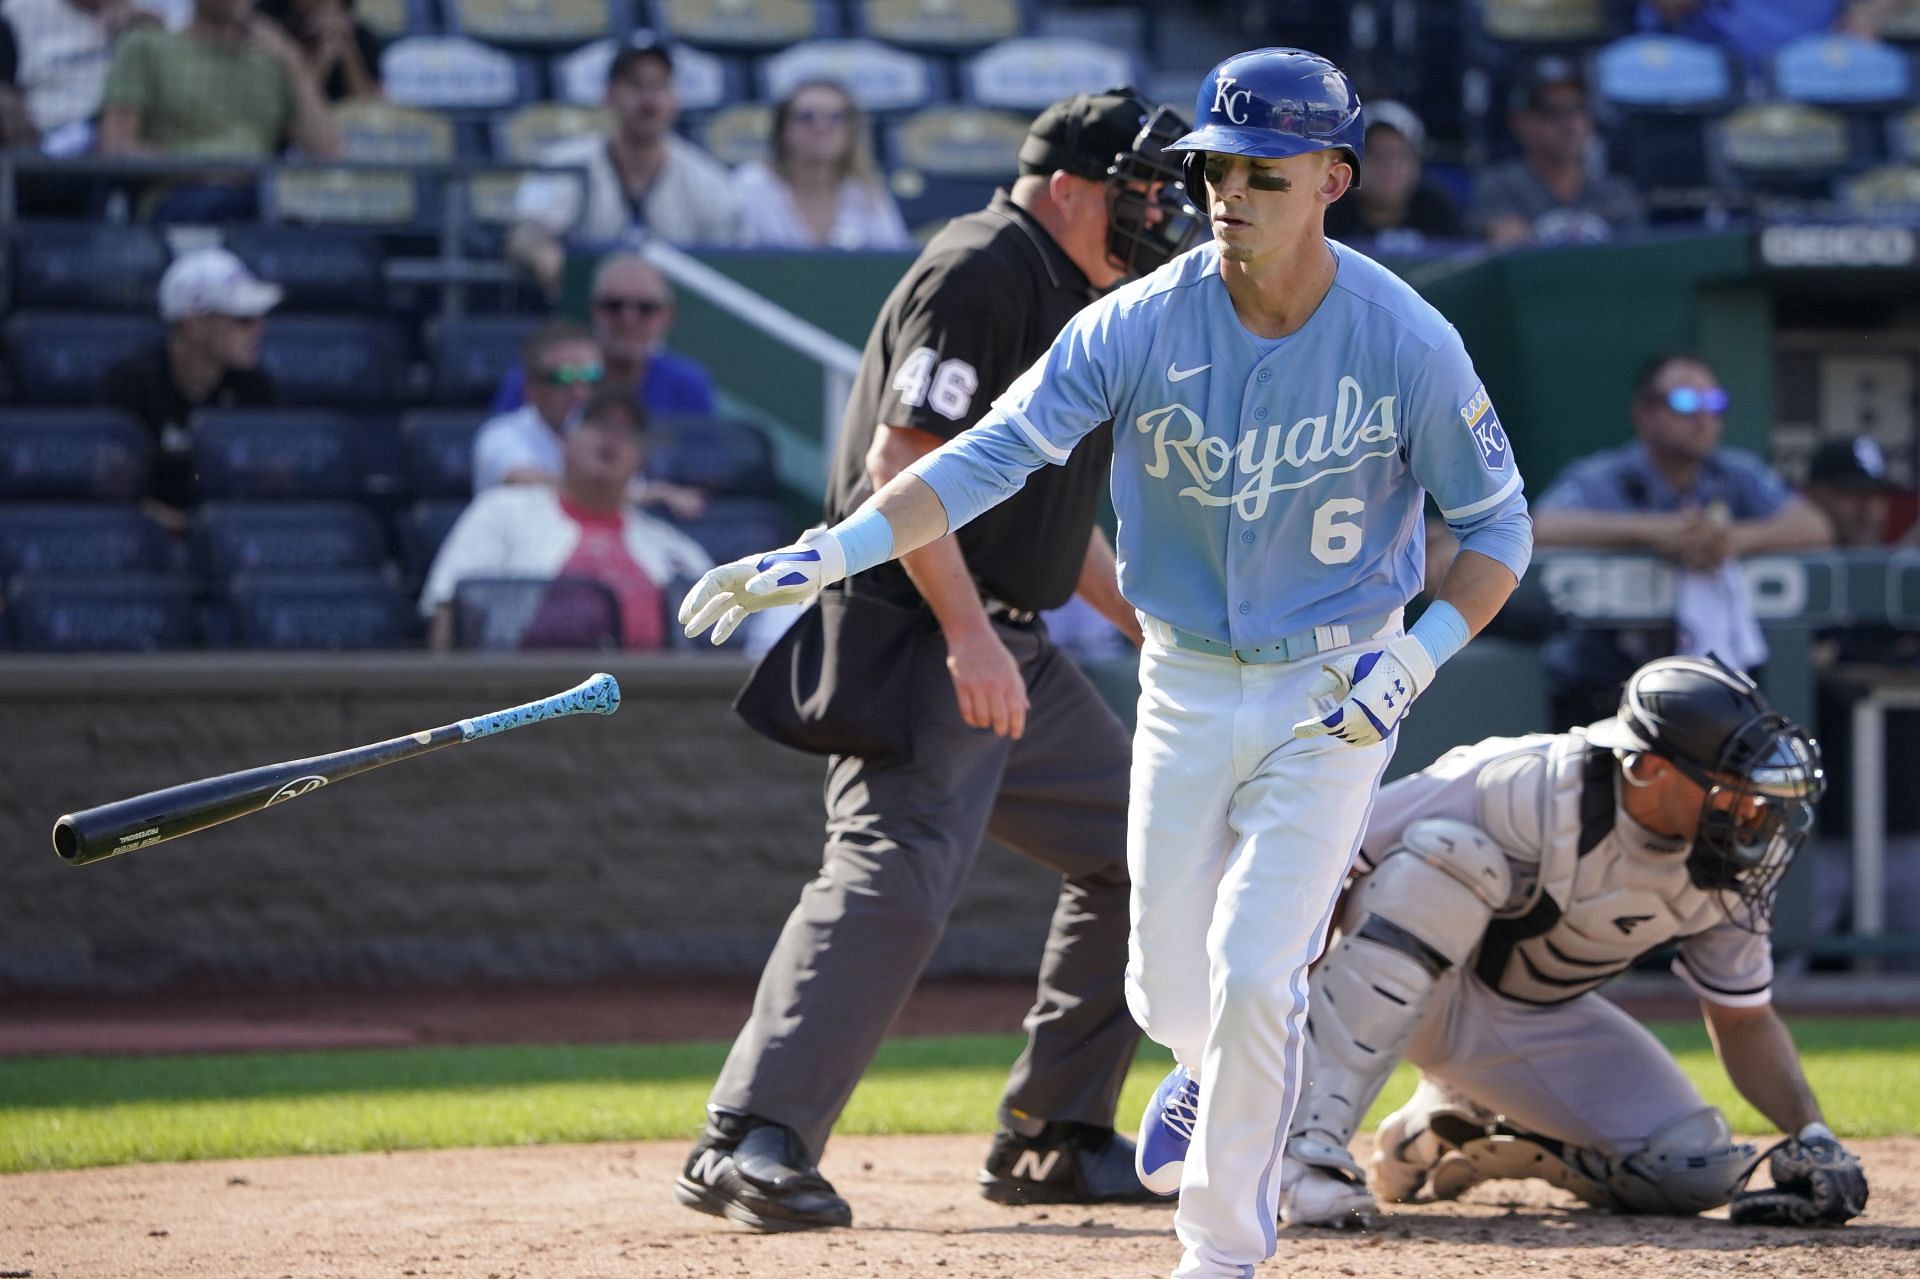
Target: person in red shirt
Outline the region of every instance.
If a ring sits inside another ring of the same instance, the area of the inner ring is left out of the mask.
[[[617,603],[623,648],[659,649],[665,642],[663,587],[700,576],[713,562],[691,538],[627,505],[626,492],[645,459],[645,415],[625,386],[599,390],[585,405],[581,419],[564,440],[562,473],[558,485],[504,485],[482,492],[461,515],[436,555],[421,596],[420,611],[430,618],[429,645],[437,653],[452,649],[456,636],[455,595],[462,580],[509,578],[551,583],[556,578],[588,578],[606,587]],[[581,632],[564,591],[518,593],[525,605],[510,619],[487,618],[485,645],[523,648],[578,645],[594,638]]]

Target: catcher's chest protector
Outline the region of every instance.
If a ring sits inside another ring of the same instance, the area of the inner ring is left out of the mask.
[[[1611,752],[1588,749],[1578,734],[1565,736],[1489,764],[1477,778],[1476,803],[1482,827],[1523,859],[1537,859],[1538,882],[1532,895],[1491,923],[1474,966],[1477,976],[1505,996],[1537,1005],[1563,1002],[1602,985],[1643,954],[1671,940],[1703,932],[1724,918],[1717,899],[1692,885],[1685,865],[1687,844],[1653,836],[1621,813],[1614,788],[1616,768]]]

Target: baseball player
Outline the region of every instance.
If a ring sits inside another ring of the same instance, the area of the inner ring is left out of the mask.
[[[1288,1141],[1281,1208],[1289,1224],[1364,1225],[1376,1204],[1346,1143],[1402,1054],[1422,1069],[1415,1096],[1382,1124],[1370,1168],[1373,1191],[1393,1202],[1407,1201],[1424,1188],[1445,1200],[1486,1179],[1541,1177],[1592,1204],[1622,1212],[1692,1214],[1730,1202],[1736,1222],[1840,1223],[1866,1205],[1865,1174],[1825,1125],[1786,1028],[1768,1002],[1772,968],[1768,929],[1775,887],[1806,835],[1824,783],[1818,749],[1801,728],[1771,709],[1751,679],[1714,659],[1668,656],[1641,667],[1626,683],[1616,716],[1565,734],[1491,739],[1459,748],[1380,792],[1341,916],[1341,935],[1311,977],[1307,1088]],[[1771,1153],[1774,1189],[1738,1193],[1757,1161],[1651,1035],[1596,991],[1645,952],[1678,940],[1674,971],[1699,995],[1716,1050],[1739,1092],[1790,1137]]]
[[[1098,429],[1111,436],[1120,584],[1145,630],[1127,824],[1132,918],[1126,988],[1135,1018],[1180,1061],[1141,1123],[1138,1172],[1149,1189],[1178,1194],[1179,1276],[1244,1276],[1275,1249],[1282,1149],[1300,1079],[1307,964],[1318,953],[1402,717],[1439,668],[1507,599],[1531,554],[1522,480],[1497,417],[1456,332],[1406,284],[1366,257],[1323,237],[1324,210],[1361,176],[1363,125],[1358,97],[1333,63],[1298,49],[1260,49],[1225,60],[1201,84],[1195,130],[1174,143],[1215,238],[1082,311],[976,425],[893,480],[849,518],[792,546],[710,571],[681,606],[688,633],[728,634],[753,610],[798,599],[967,524]],[[1414,630],[1402,631],[1402,608],[1422,585],[1421,508],[1430,492],[1463,547]]]
[[[764,658],[736,703],[747,721],[784,744],[828,754],[825,856],[766,964],[753,1009],[710,1095],[709,1122],[676,1185],[681,1203],[767,1231],[851,1224],[851,1207],[816,1170],[832,1126],[932,953],[986,831],[1062,875],[1025,1050],[1008,1080],[997,1134],[979,1179],[983,1193],[999,1202],[1102,1202],[1148,1198],[1134,1172],[1133,1143],[1114,1132],[1115,1106],[1139,1039],[1124,990],[1129,888],[1126,871],[1127,731],[1079,668],[1052,644],[1037,614],[1079,593],[1136,636],[1139,624],[1119,594],[1111,546],[1096,523],[1112,445],[1097,437],[992,515],[903,559],[831,587]],[[1178,117],[1126,89],[1070,96],[1039,113],[1018,153],[1022,176],[983,210],[956,219],[936,236],[891,292],[873,327],[847,410],[827,500],[829,518],[850,517],[881,484],[968,427],[1102,289],[1167,261],[1198,228],[1163,145],[1187,131]]]

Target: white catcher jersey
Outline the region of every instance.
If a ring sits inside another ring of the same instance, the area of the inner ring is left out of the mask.
[[[1193,633],[1238,647],[1258,646],[1320,626],[1376,622],[1405,605],[1419,590],[1425,565],[1420,523],[1426,491],[1460,536],[1525,508],[1521,476],[1499,420],[1456,331],[1408,285],[1363,254],[1330,241],[1338,266],[1333,286],[1307,323],[1284,339],[1257,338],[1240,322],[1220,273],[1219,245],[1210,241],[1080,311],[1040,360],[1013,382],[979,423],[910,469],[936,490],[955,529],[1008,495],[1042,464],[1063,464],[1084,435],[1111,422],[1114,445],[1112,483],[1121,589],[1136,608]]]
[[[1508,998],[1532,1004],[1558,1004],[1600,986],[1647,952],[1676,939],[1681,942],[1673,970],[1704,999],[1726,1005],[1759,1005],[1769,1001],[1773,962],[1769,938],[1729,923],[1716,896],[1694,887],[1685,868],[1689,844],[1655,835],[1627,817],[1616,794],[1618,769],[1612,752],[1589,748],[1580,730],[1566,734],[1490,739],[1450,751],[1428,768],[1381,789],[1363,844],[1363,870],[1397,842],[1406,826],[1421,818],[1448,817],[1478,825],[1506,850],[1514,873],[1515,893],[1491,923],[1469,966],[1481,980]]]

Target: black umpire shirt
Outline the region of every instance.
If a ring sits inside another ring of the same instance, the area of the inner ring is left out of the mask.
[[[865,459],[880,424],[920,429],[944,438],[956,436],[982,416],[994,398],[1043,354],[1070,318],[1100,295],[1040,224],[1002,189],[985,210],[955,218],[934,237],[888,297],[870,335],[844,418],[827,499],[829,521],[843,519],[874,491]],[[1057,608],[1072,596],[1079,577],[1114,453],[1111,431],[1097,430],[1085,436],[1064,465],[1042,465],[1020,490],[958,531],[960,549],[984,597],[1021,610]],[[860,576],[861,587],[897,600],[918,600],[918,593],[895,561]]]

